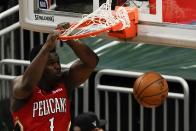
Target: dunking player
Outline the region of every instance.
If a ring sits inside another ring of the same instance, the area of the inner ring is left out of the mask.
[[[61,72],[61,69],[58,55],[55,51],[56,40],[58,36],[58,33],[52,33],[48,36],[47,40],[43,46],[38,48],[34,48],[31,52],[30,64],[22,75],[17,77],[13,82],[13,92],[12,109],[13,117],[15,124],[15,130],[24,131],[68,131],[70,124],[70,112],[69,93],[70,89],[78,86],[84,82],[90,75],[92,73],[98,62],[98,58],[96,54],[89,48],[84,44],[78,42],[72,41],[68,41],[66,42],[71,48],[79,58],[70,68],[67,72]]]

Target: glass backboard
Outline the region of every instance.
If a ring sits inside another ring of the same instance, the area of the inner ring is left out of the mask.
[[[185,1],[173,0],[119,0],[112,0],[112,6],[113,10],[116,5],[121,6],[121,5],[132,6],[137,6],[139,10],[139,14],[138,37],[129,40],[134,42],[141,42],[158,43],[184,47],[196,48],[196,1],[194,0]],[[68,22],[74,23],[80,20],[84,14],[89,14],[96,10],[102,3],[107,2],[104,0],[19,0],[20,8],[20,22],[22,27],[26,29],[42,32],[49,32],[55,28],[59,23]]]

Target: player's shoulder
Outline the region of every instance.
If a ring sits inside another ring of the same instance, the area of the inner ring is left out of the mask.
[[[11,81],[11,85],[12,87],[19,86],[20,82],[22,81],[23,75],[19,75],[21,76],[17,76]]]
[[[14,82],[22,80],[23,75],[18,75],[20,76],[16,76],[12,81]]]

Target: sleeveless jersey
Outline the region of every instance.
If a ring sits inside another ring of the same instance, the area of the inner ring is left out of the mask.
[[[19,110],[15,112],[13,112],[13,117],[15,124],[19,124],[21,131],[69,131],[69,127],[71,123],[70,110],[70,106],[68,93],[67,89],[62,82],[54,88],[54,90],[49,93],[45,93],[44,91],[37,87],[33,88],[33,93],[31,97],[27,103]]]

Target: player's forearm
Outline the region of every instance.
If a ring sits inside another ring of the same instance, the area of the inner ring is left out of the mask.
[[[13,95],[17,98],[21,98],[19,99],[26,98],[32,93],[32,91],[34,86],[40,81],[46,65],[47,63],[50,51],[54,49],[56,45],[55,42],[58,35],[58,33],[54,32],[53,32],[49,34],[46,42],[43,46],[39,52],[28,67],[27,68],[22,76],[16,78],[13,82],[13,87],[14,93]]]
[[[44,69],[48,56],[48,52],[43,49],[40,52],[37,56],[27,68],[22,76],[17,77],[13,82],[13,96],[18,99],[23,99],[28,98],[31,94],[33,90],[33,88],[37,83],[40,79]]]
[[[48,35],[46,43],[44,44],[42,48],[39,52],[37,56],[35,57],[33,61],[27,69],[24,74],[25,78],[24,76],[24,81],[25,85],[29,86],[27,87],[32,87],[36,84],[38,83],[41,78],[47,62],[50,51],[54,49],[56,46],[56,40],[58,36],[59,33],[57,32],[52,32]]]
[[[27,68],[23,75],[23,79],[22,81],[24,85],[23,87],[27,88],[25,87],[31,88],[36,84],[38,83],[41,78],[42,75],[46,64],[48,59],[48,57],[50,50],[47,49],[45,45],[44,45],[38,54]]]
[[[90,67],[95,68],[98,63],[99,59],[97,55],[87,46],[86,45],[79,42],[78,42],[71,40],[69,41],[67,41],[67,43],[72,49],[78,57],[85,65]]]

